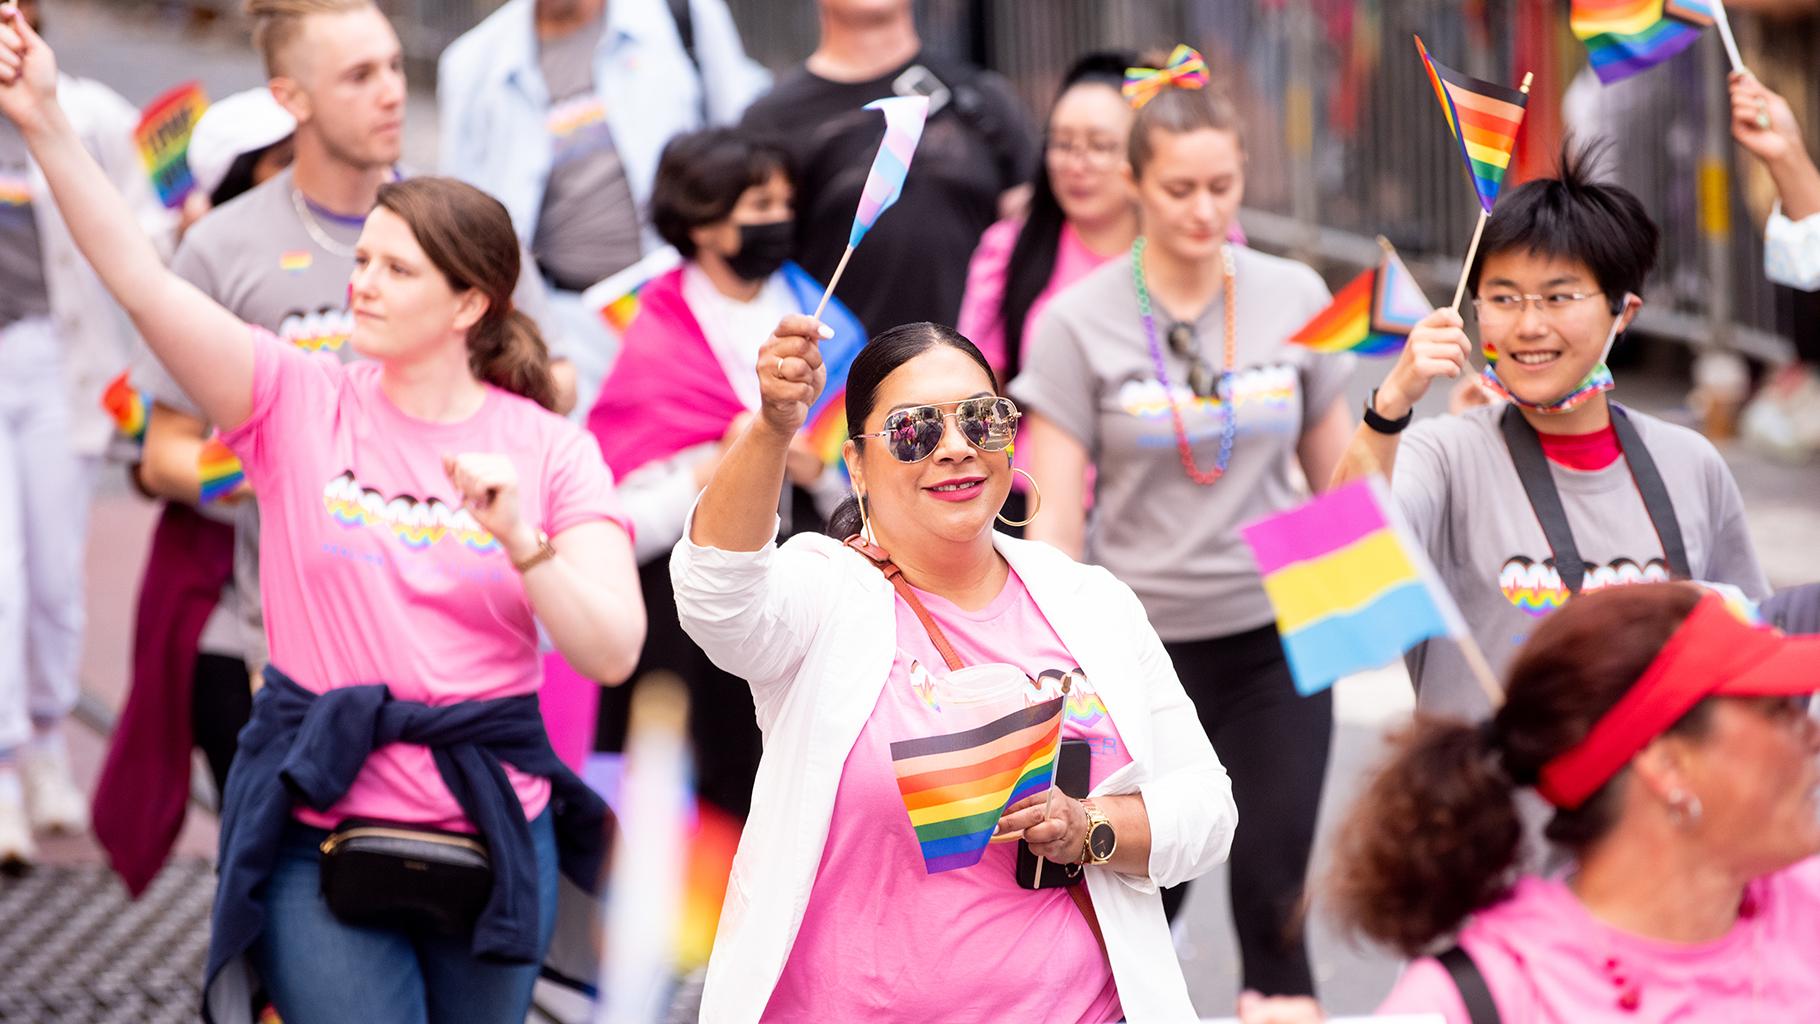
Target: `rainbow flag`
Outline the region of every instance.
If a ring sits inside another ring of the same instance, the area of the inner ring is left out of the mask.
[[[1603,84],[1619,81],[1664,62],[1691,46],[1698,39],[1703,28],[1715,23],[1718,0],[1572,0],[1569,28],[1587,47],[1590,65]]]
[[[1523,92],[1470,77],[1434,61],[1417,35],[1414,40],[1451,131],[1457,142],[1483,209],[1489,214],[1494,205],[1513,154],[1528,98]]]
[[[162,95],[145,109],[134,132],[134,138],[144,165],[164,206],[173,210],[181,205],[195,184],[187,162],[188,146],[196,124],[209,105],[206,94],[197,82],[188,82]]]
[[[683,973],[706,965],[711,952],[742,828],[740,820],[698,799],[695,803],[695,820],[689,834],[682,905],[677,928],[677,967]]]
[[[896,202],[900,195],[928,114],[929,98],[922,96],[895,96],[867,103],[863,109],[882,111],[886,121],[884,137],[865,184],[850,234],[848,247],[856,247],[884,211]]]
[[[1276,611],[1279,632],[1298,692],[1308,696],[1329,687],[1341,677],[1386,664],[1418,642],[1434,637],[1466,635],[1463,619],[1419,547],[1394,516],[1390,496],[1379,478],[1368,478],[1336,488],[1295,509],[1241,527],[1241,533],[1254,552],[1266,591]]]
[[[200,497],[203,503],[210,503],[233,491],[244,482],[245,478],[242,464],[220,439],[218,435],[211,435],[204,444],[198,456],[198,465],[200,480]]]
[[[1290,338],[1291,342],[1321,352],[1354,352],[1366,355],[1393,354],[1401,349],[1414,326],[1433,309],[1410,272],[1393,250],[1386,249],[1378,267],[1367,269],[1337,293],[1332,303]]]
[[[980,860],[1004,810],[1015,802],[1045,791],[1052,782],[1067,697],[1059,697],[1012,713],[978,727],[957,733],[891,743],[890,748],[898,787],[923,854],[928,875],[973,865]]]
[[[641,310],[640,293],[647,284],[681,264],[682,258],[673,247],[665,246],[588,288],[581,297],[585,307],[594,310],[618,335],[623,335]]]
[[[120,435],[137,443],[143,443],[147,426],[148,412],[143,393],[133,387],[129,379],[129,372],[123,371],[107,385],[102,396],[101,405],[113,420]]]

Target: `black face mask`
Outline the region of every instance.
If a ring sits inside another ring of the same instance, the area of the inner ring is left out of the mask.
[[[725,258],[729,268],[742,279],[748,281],[762,281],[775,273],[790,256],[793,245],[794,225],[790,219],[768,223],[739,225],[740,247],[735,254]]]

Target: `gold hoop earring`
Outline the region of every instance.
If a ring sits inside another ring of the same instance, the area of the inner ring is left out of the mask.
[[[867,509],[867,502],[864,494],[856,493],[855,496],[861,521],[861,537],[863,542],[871,546],[876,546],[877,542],[870,525]]]
[[[1012,468],[1013,475],[1022,475],[1028,482],[1030,490],[1035,499],[1034,506],[1030,511],[1026,518],[1020,521],[1012,521],[1005,518],[1002,512],[996,517],[1000,523],[1009,527],[1020,528],[1026,526],[1032,522],[1040,512],[1042,500],[1040,489],[1032,476],[1022,468]]]

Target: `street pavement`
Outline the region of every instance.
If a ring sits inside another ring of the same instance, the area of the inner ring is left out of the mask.
[[[86,0],[49,0],[48,34],[68,71],[102,79],[140,105],[183,80],[199,79],[214,98],[261,82],[261,71],[246,41],[219,27],[195,33],[158,7],[129,14]],[[88,555],[89,631],[82,672],[90,703],[102,712],[117,710],[124,696],[133,604],[155,509],[128,489],[122,470],[105,472],[92,517]],[[1773,582],[1780,586],[1820,579],[1820,463],[1789,467],[1734,443],[1722,448],[1744,495],[1750,529]],[[1317,850],[1324,850],[1328,831],[1356,793],[1388,730],[1407,720],[1412,704],[1406,675],[1395,666],[1344,681],[1337,690],[1335,735]],[[1197,1007],[1210,1016],[1229,1013],[1238,988],[1235,950],[1228,924],[1224,871],[1197,882],[1178,925],[1178,947]],[[1366,1013],[1387,990],[1398,967],[1392,958],[1349,942],[1328,924],[1317,893],[1310,913],[1310,933],[1318,984],[1331,1011]],[[132,917],[118,885],[102,873],[99,850],[87,839],[48,843],[45,868],[34,885],[56,889],[89,908],[88,927],[104,906],[128,920],[146,945],[163,942],[155,923]],[[205,901],[209,875],[197,866],[214,851],[213,817],[193,809],[179,844],[176,882],[161,880],[159,892],[174,914],[193,920],[198,899]],[[23,986],[40,985],[17,966],[0,963],[0,1019],[13,1004],[25,1019],[104,1019],[77,1007],[105,1003],[92,994],[68,996],[64,1011],[43,1002],[26,1015]],[[1623,379],[1622,398],[1640,408],[1686,422],[1689,418],[1680,402],[1684,385],[1671,376],[1640,371]],[[427,169],[435,164],[434,98],[418,88],[410,100],[406,138],[406,164]],[[71,738],[78,772],[91,787],[105,750],[102,736],[80,727]],[[198,954],[195,942],[156,946],[168,952],[156,976],[179,986]],[[1382,363],[1362,365],[1350,391],[1356,403],[1384,370]],[[0,911],[22,896],[21,881],[0,881]],[[114,1008],[151,1005],[142,990]],[[120,956],[156,961],[128,942]],[[170,894],[173,884],[189,888],[187,901]],[[1325,865],[1317,851],[1316,878]]]

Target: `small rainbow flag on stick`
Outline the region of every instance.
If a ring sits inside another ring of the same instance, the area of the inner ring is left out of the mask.
[[[1570,29],[1587,47],[1590,66],[1605,85],[1627,78],[1664,62],[1693,45],[1704,28],[1718,23],[1734,68],[1743,69],[1720,0],[1573,0],[1570,17]]]
[[[1291,342],[1321,352],[1333,353],[1349,351],[1367,355],[1393,354],[1402,348],[1412,328],[1433,309],[1410,272],[1387,241],[1380,237],[1378,242],[1384,251],[1378,266],[1366,270],[1336,294],[1332,303],[1290,338]]]
[[[211,435],[204,443],[198,457],[198,465],[200,480],[200,497],[203,503],[213,502],[233,491],[244,482],[245,478],[242,464],[217,435]]]
[[[1390,497],[1381,479],[1373,477],[1340,486],[1295,509],[1241,527],[1241,534],[1254,552],[1267,594],[1274,607],[1285,653],[1298,692],[1306,696],[1328,688],[1344,676],[1385,665],[1419,641],[1442,636],[1455,637],[1478,667],[1485,665],[1458,610],[1418,544],[1394,516]],[[1501,690],[1487,667],[1480,676],[1495,706],[1501,703]]]
[[[890,750],[899,789],[930,874],[971,866],[980,860],[1007,806],[1045,791],[1052,783],[1066,700],[1065,695],[1013,712],[979,727],[956,733],[891,743]]]
[[[1516,90],[1467,76],[1433,60],[1417,35],[1415,42],[1454,138],[1458,142],[1482,208],[1489,214],[1494,205],[1513,154],[1528,98],[1526,90],[1530,76],[1526,76],[1524,90]]]
[[[123,371],[107,385],[102,397],[101,405],[113,420],[120,435],[137,443],[143,443],[148,421],[147,409],[143,394],[131,385],[128,372]]]
[[[180,207],[195,184],[187,160],[188,146],[196,124],[208,106],[206,94],[197,82],[189,82],[165,93],[146,108],[133,134],[142,159],[161,201],[167,209]]]
[[[884,136],[865,183],[846,249],[813,316],[819,320],[854,250],[882,213],[896,202],[901,194],[905,180],[928,115],[929,99],[924,96],[895,96],[867,103],[863,109],[880,111],[886,117]]]

